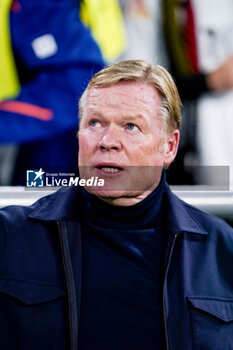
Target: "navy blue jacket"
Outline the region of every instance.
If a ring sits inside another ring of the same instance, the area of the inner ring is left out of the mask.
[[[77,350],[78,344],[79,313],[81,296],[81,236],[79,210],[80,204],[79,189],[70,188],[42,198],[30,207],[11,206],[0,210],[0,349],[15,350]],[[167,207],[166,232],[169,242],[166,254],[166,270],[163,287],[164,293],[163,301],[164,321],[167,345],[167,350],[233,350],[233,229],[220,219],[202,212],[178,199],[167,187],[164,196]]]

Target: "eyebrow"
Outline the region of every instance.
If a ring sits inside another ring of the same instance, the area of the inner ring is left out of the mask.
[[[131,116],[129,115],[124,118],[125,120],[134,121],[141,121],[146,123],[146,121],[145,117],[141,114],[136,114],[138,115],[133,115]]]
[[[135,115],[134,114],[130,115],[127,115],[123,116],[123,118],[122,122],[138,122],[147,126],[148,125],[146,119],[143,115],[144,114],[139,113]],[[107,119],[105,117],[105,116],[100,113],[96,112],[93,113],[87,117],[88,120],[93,118],[97,118],[103,120]]]

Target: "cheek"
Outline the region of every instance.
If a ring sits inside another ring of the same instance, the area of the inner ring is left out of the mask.
[[[85,148],[89,147],[88,146],[88,142],[89,144],[88,139],[88,135],[87,135],[84,133],[80,133],[79,136],[79,147],[80,149]]]
[[[92,143],[91,142],[89,137],[88,139],[88,136],[83,134],[79,134],[79,164],[83,164],[81,163],[85,162],[85,159],[88,158],[91,152],[92,147]]]
[[[138,147],[138,152],[135,152],[135,160],[136,160],[138,164],[151,165],[156,165],[154,164],[160,165],[162,164],[164,155],[164,145],[156,142],[157,143],[150,143],[147,145],[141,145],[141,147]]]
[[[160,144],[158,149],[159,153],[164,153],[164,144]]]

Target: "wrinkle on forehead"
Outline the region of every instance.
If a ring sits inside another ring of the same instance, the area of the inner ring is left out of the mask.
[[[161,105],[161,101],[159,96],[157,92],[150,84],[143,82],[122,82],[108,87],[98,88],[93,87],[88,91],[87,98],[87,103],[86,107],[91,108],[95,108],[99,106],[105,106],[110,108],[129,107],[132,109],[135,105],[135,111],[138,107],[142,107],[146,109],[150,109],[150,106],[157,106],[157,112]],[[148,86],[150,88],[150,92],[148,95]]]

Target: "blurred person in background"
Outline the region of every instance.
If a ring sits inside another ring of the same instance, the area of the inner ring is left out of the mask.
[[[192,165],[233,165],[233,159],[231,155],[233,148],[231,133],[233,125],[232,113],[233,103],[232,93],[233,83],[233,45],[232,41],[233,11],[233,2],[229,0],[221,2],[216,1],[186,0],[175,1],[163,0],[127,0],[121,2],[125,20],[128,37],[128,46],[122,58],[144,58],[154,63],[160,63],[166,66],[174,77],[183,103],[183,121],[181,133],[182,137],[178,156],[168,172],[168,178],[173,184],[194,183],[199,180],[198,167],[191,167],[191,171],[183,164]],[[207,172],[207,177],[203,180],[210,184],[216,184],[218,172]],[[231,185],[233,182],[233,168],[231,174]]]
[[[96,1],[63,0],[55,1],[1,0],[0,9],[1,22],[0,71],[0,143],[5,146],[1,148],[0,159],[0,169],[3,179],[2,184],[25,185],[26,170],[44,168],[50,171],[58,171],[74,173],[77,169],[77,145],[76,132],[78,127],[77,110],[77,102],[91,76],[109,60],[113,59],[122,51],[123,40],[119,28],[121,29],[121,14],[117,0],[106,1],[102,0],[95,5]],[[14,149],[6,144],[20,144],[18,151]],[[109,31],[105,30],[107,24]],[[116,43],[114,48],[112,42]]]
[[[183,99],[191,100],[195,103],[184,104],[186,108],[185,115],[186,129],[190,138],[195,135],[197,158],[197,163],[204,166],[201,172],[197,166],[196,177],[210,185],[216,186],[221,185],[221,178],[225,172],[224,167],[227,168],[231,189],[233,189],[233,140],[231,134],[233,127],[233,42],[232,38],[233,22],[233,0],[215,1],[187,0],[178,2],[172,1],[163,1],[164,30],[166,34],[167,44],[171,65],[171,69],[175,76],[177,85]],[[189,111],[190,105],[194,116],[193,125],[189,123]]]

